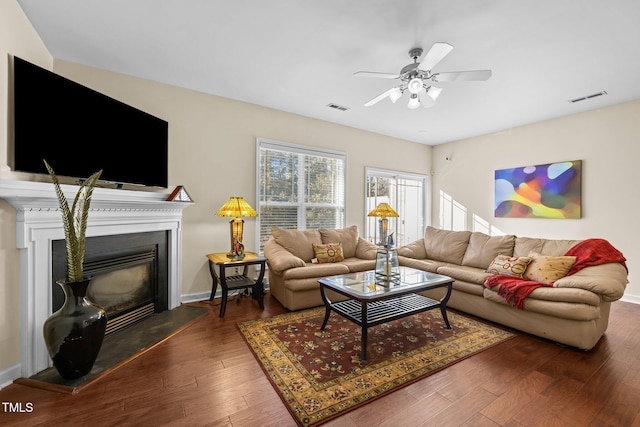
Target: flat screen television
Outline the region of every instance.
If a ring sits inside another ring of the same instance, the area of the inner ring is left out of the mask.
[[[85,179],[102,168],[101,180],[118,184],[133,184],[158,187],[168,187],[168,122],[14,56],[14,171],[47,174],[43,159],[50,164],[58,176]]]

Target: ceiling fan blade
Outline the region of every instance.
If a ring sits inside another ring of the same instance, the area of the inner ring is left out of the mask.
[[[392,88],[388,90],[377,96],[366,103],[363,105],[367,107],[371,106],[377,103],[387,97],[393,92],[395,88]]]
[[[352,75],[359,77],[366,77],[383,78],[392,79],[399,78],[398,74],[376,72],[358,71],[360,72],[356,72]]]
[[[434,81],[440,82],[461,81],[481,81],[488,80],[492,75],[492,70],[474,70],[472,71],[450,72],[436,73],[433,77]]]
[[[434,44],[418,66],[418,69],[424,71],[429,71],[433,69],[440,61],[450,53],[453,48],[453,46],[447,43],[439,42]]]

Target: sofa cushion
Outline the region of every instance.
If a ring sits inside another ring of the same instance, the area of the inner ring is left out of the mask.
[[[399,256],[399,265],[401,266],[413,268],[433,273],[437,273],[438,268],[444,265],[449,265],[443,262],[427,259],[416,259],[411,257]]]
[[[358,238],[358,244],[356,250],[355,257],[359,259],[368,260],[376,260],[377,256],[378,246],[364,239]]]
[[[553,286],[560,288],[570,288],[585,289],[597,294],[603,300],[607,302],[615,301],[623,297],[626,286],[628,282],[628,274],[626,268],[620,263],[608,263],[600,265],[587,267],[573,274],[557,280]]]
[[[277,243],[272,236],[264,245],[264,254],[267,259],[267,264],[269,268],[269,272],[275,272],[280,275],[285,270],[298,267],[302,267],[306,265],[304,261],[290,252],[286,249]]]
[[[516,238],[514,235],[496,236],[491,236],[478,232],[473,232],[470,237],[462,262],[463,265],[484,269],[489,265],[496,256],[501,255],[512,255]]]
[[[295,268],[284,271],[282,275],[285,281],[285,286],[287,286],[287,281],[294,279],[314,279],[314,285],[320,288],[317,279],[319,278],[349,273],[348,267],[343,263],[335,263],[313,264],[309,263],[304,267]]]
[[[515,256],[527,256],[531,252],[536,252],[544,255],[557,256],[561,256],[565,254],[569,248],[573,246],[579,242],[579,240],[561,240],[537,238],[521,237],[517,237],[515,243],[513,254]]]
[[[341,229],[334,229],[330,230],[324,229],[320,229],[319,231],[321,238],[321,242],[325,244],[327,243],[340,242],[343,248],[344,258],[350,258],[356,256],[356,250],[358,243],[358,227],[355,225]]]
[[[346,259],[341,263],[347,266],[350,272],[360,272],[375,269],[376,260],[374,259],[349,258],[344,258]]]
[[[311,260],[314,256],[313,243],[320,244],[322,243],[320,232],[316,230],[283,229],[278,227],[272,227],[272,234],[276,242],[293,254],[306,262],[311,262]]]
[[[424,240],[427,258],[439,261],[447,262],[460,265],[461,264],[469,242],[471,232],[467,231],[456,231],[442,230],[429,226],[425,229],[425,236]]]
[[[550,284],[561,278],[566,276],[577,259],[575,256],[546,256],[532,251],[529,256],[532,260],[530,264],[528,265],[523,277],[528,280]]]
[[[522,278],[528,266],[531,261],[531,257],[518,257],[503,255],[498,255],[490,264],[486,271],[489,273],[513,276]]]
[[[448,276],[456,280],[456,282],[461,281],[467,282],[484,287],[485,280],[492,275],[484,270],[467,266],[462,266],[450,264],[446,264],[437,268],[437,273],[443,275]],[[481,291],[477,294],[482,295]]]
[[[421,238],[404,246],[397,248],[397,252],[400,257],[406,257],[416,259],[426,259],[427,257],[424,238]]]
[[[315,258],[311,261],[317,261],[317,263],[328,263],[339,262],[344,260],[343,249],[341,243],[333,243],[319,244],[313,243],[312,246],[313,246]]]
[[[524,311],[534,312],[553,317],[579,321],[591,321],[599,319],[602,316],[598,306],[573,302],[543,300],[527,297],[524,302]],[[497,291],[485,288],[483,295],[484,299],[503,305],[510,305]],[[548,327],[557,329],[558,325],[554,322],[549,322]]]
[[[551,287],[540,287],[531,292],[527,298],[557,302],[563,302],[585,304],[591,305],[596,307],[600,305],[602,302],[601,298],[596,294],[584,289],[561,288]]]

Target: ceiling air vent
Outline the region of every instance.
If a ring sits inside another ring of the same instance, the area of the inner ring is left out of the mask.
[[[582,101],[607,94],[607,92],[606,91],[602,91],[597,93],[582,97],[569,100],[569,102],[574,103]]]
[[[329,103],[328,105],[327,103],[327,107],[335,109],[342,111],[346,111],[350,108],[333,103]]]

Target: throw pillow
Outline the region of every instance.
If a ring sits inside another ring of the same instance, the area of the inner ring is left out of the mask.
[[[343,248],[341,243],[337,243],[315,244],[314,242],[313,247],[315,258],[313,259],[317,260],[317,263],[328,263],[339,262],[344,260],[344,255]]]
[[[358,244],[358,227],[354,225],[349,227],[341,229],[330,229],[332,230],[322,229],[319,230],[323,244],[335,242],[341,242],[345,258],[350,258],[356,256],[356,251]]]
[[[528,266],[531,261],[531,257],[518,257],[503,255],[498,255],[490,264],[486,271],[493,274],[499,274],[513,276],[522,278]]]
[[[532,261],[528,266],[525,272],[524,279],[550,284],[561,278],[566,276],[577,259],[575,256],[547,256],[534,252],[528,253]]]

